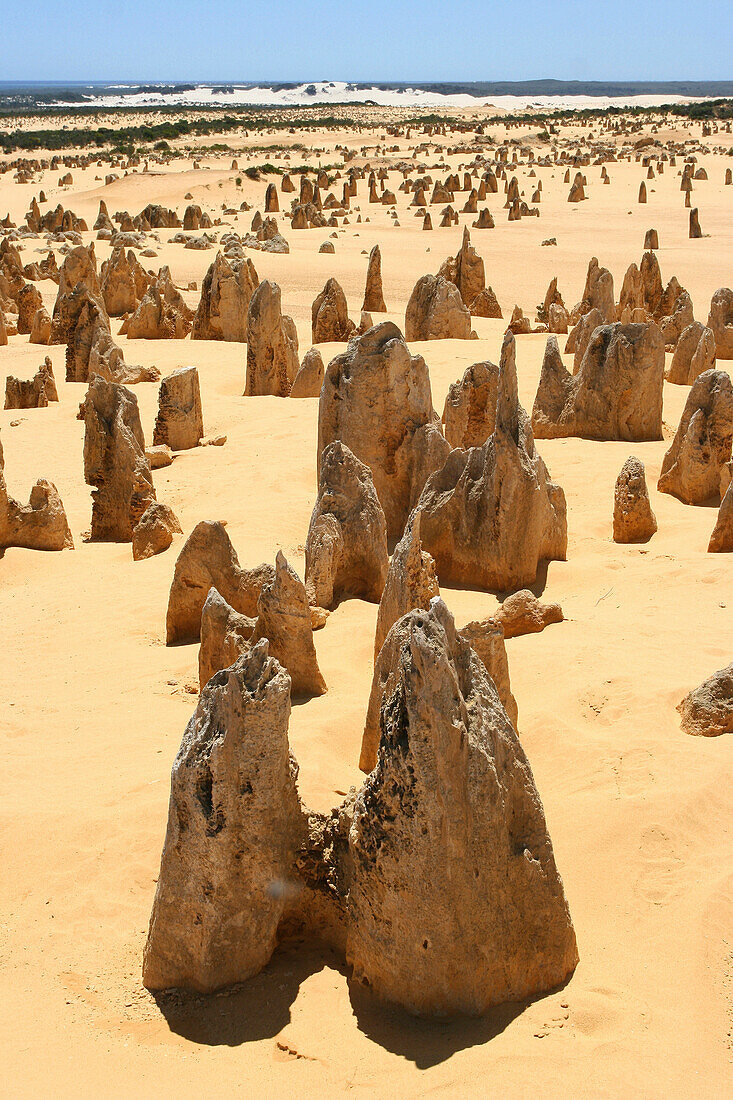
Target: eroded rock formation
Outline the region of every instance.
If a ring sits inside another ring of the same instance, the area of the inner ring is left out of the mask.
[[[662,397],[664,366],[664,346],[660,331],[654,323],[625,325],[619,322],[594,328],[578,371],[573,377],[564,367],[555,335],[548,338],[532,415],[532,426],[537,438],[555,438],[573,436],[592,439],[638,441],[662,439]]]
[[[468,366],[461,380],[451,384],[447,394],[442,417],[445,437],[452,448],[466,448],[482,446],[494,430],[498,387],[499,368],[489,360]]]
[[[626,461],[619,474],[615,485],[613,519],[613,540],[618,543],[646,542],[657,530],[657,520],[652,510],[646,481],[644,464],[633,454]]]
[[[381,269],[381,253],[378,245],[375,245],[370,252],[367,269],[364,299],[361,310],[373,313],[387,312],[383,292]]]
[[[143,980],[148,989],[187,988],[207,992],[244,980],[261,970],[288,929],[325,939],[345,954],[356,981],[368,984],[376,995],[421,1015],[481,1014],[494,1004],[538,995],[563,983],[578,962],[575,937],[534,780],[516,734],[483,663],[456,631],[447,608],[437,599],[428,611],[414,611],[398,624],[404,639],[381,711],[378,761],[359,792],[328,814],[307,813],[296,788],[297,768],[288,745],[290,679],[261,641],[206,684],[173,766],[168,827],[144,959]]]
[[[324,288],[312,303],[312,340],[314,344],[328,342],[344,342],[349,340],[356,327],[349,317],[346,298],[340,285],[334,277],[328,279]]]
[[[385,517],[376,492],[369,467],[359,461],[342,441],[337,439],[328,445],[321,456],[318,497],[311,518],[305,549],[305,581],[310,603],[330,610],[345,598],[357,598],[379,603],[388,571],[387,532]]]
[[[299,368],[297,330],[291,317],[282,314],[280,286],[268,280],[263,280],[252,294],[248,312],[247,328],[248,332],[245,396],[288,396]]]
[[[375,635],[374,656],[377,658],[388,633],[394,623],[409,611],[420,608],[429,609],[431,598],[440,595],[434,560],[422,547],[420,536],[421,513],[417,511],[411,515],[401,539],[395,548],[390,562],[379,605]]]
[[[252,262],[249,258],[231,253],[227,256],[219,252],[203,280],[201,298],[193,322],[191,338],[197,340],[247,341],[247,317],[252,296],[259,283],[259,278]]]
[[[699,736],[718,736],[725,733],[733,732],[733,663],[725,668],[718,671],[687,695],[678,706],[683,730],[690,735]]]
[[[54,485],[46,480],[39,480],[32,488],[28,505],[21,505],[8,494],[4,474],[4,457],[2,445],[0,440],[0,559],[8,548],[15,547],[45,551],[59,551],[65,549],[73,549],[73,540],[61,499]]]
[[[495,430],[482,447],[450,452],[443,467],[429,479],[417,505],[422,514],[421,535],[424,546],[434,557],[441,582],[450,581],[496,590],[509,590],[533,583],[541,560],[565,559],[567,544],[566,506],[562,489],[551,480],[544,463],[537,453],[529,420],[518,399],[514,336],[507,334],[503,342],[499,372]]]
[[[153,434],[153,446],[167,445],[173,452],[197,447],[204,434],[203,418],[198,371],[196,367],[191,366],[178,369],[162,380],[159,392],[159,406]]]
[[[658,486],[659,491],[671,494],[688,504],[701,504],[719,497],[722,470],[731,458],[731,446],[733,438],[733,388],[729,374],[725,370],[710,370],[704,372],[695,381],[688,396],[676,434],[663,460]]]
[[[433,406],[428,370],[423,357],[411,355],[397,326],[390,322],[382,322],[349,342],[348,349],[330,362],[326,370],[319,405],[319,460],[328,444],[339,438],[371,470],[375,488],[386,517],[388,538],[394,541],[401,536],[406,520],[430,473],[441,467],[450,448],[442,433]]]
[[[202,610],[210,589],[214,587],[234,610],[250,617],[256,617],[258,598],[263,586],[275,578],[272,566],[263,564],[251,570],[242,569],[223,522],[200,521],[192,531],[181,550],[176,564],[170,591],[166,620],[166,640],[168,645],[199,641]]]
[[[416,283],[406,308],[405,323],[405,335],[408,342],[438,339],[469,339],[471,331],[471,320],[469,312],[463,303],[456,285],[441,276],[425,275]]]
[[[252,638],[253,643],[267,637],[270,652],[288,672],[291,680],[291,691],[294,696],[319,696],[326,692],[326,685],[319,668],[314,645],[310,611],[305,586],[287,561],[282,552],[277,552],[274,578],[262,586],[257,602],[258,616]]]
[[[136,396],[122,385],[95,376],[90,383],[82,407],[85,425],[84,448],[84,474],[86,482],[93,487],[91,537],[95,541],[131,542],[133,531],[149,505],[156,500],[151,470],[145,452],[145,444]]]

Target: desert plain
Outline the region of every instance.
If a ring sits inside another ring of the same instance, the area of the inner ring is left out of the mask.
[[[527,1002],[501,1005],[478,1019],[420,1020],[353,989],[343,958],[325,944],[286,942],[260,974],[230,991],[155,997],[142,985],[141,967],[166,824],[171,766],[198,698],[198,645],[166,645],[166,610],[176,557],[200,520],[223,520],[243,567],[273,561],[280,550],[303,578],[306,534],[317,493],[318,398],[244,397],[247,346],[241,341],[126,338],[114,317],[111,330],[128,363],[157,368],[162,377],[188,365],[197,367],[206,438],[227,437],[223,445],[190,448],[153,474],[158,500],[174,509],[183,531],[163,553],[135,562],[129,543],[90,541],[91,491],[83,472],[84,423],[76,417],[86,386],[65,380],[65,346],[33,344],[12,331],[0,352],[0,376],[31,377],[48,354],[60,397],[45,408],[0,411],[7,492],[24,503],[38,477],[54,483],[63,502],[75,548],[52,553],[10,547],[0,559],[0,735],[3,763],[0,971],[6,1096],[362,1095],[655,1096],[721,1096],[730,1090],[733,1049],[733,741],[728,737],[693,737],[683,731],[677,706],[687,693],[731,661],[733,585],[730,556],[707,551],[718,511],[656,490],[662,464],[691,388],[663,382],[663,439],[646,442],[538,438],[536,447],[567,498],[567,561],[551,561],[530,588],[543,601],[561,604],[564,621],[505,642],[520,741],[532,765],[577,939],[579,964],[563,987]],[[532,320],[554,276],[569,311],[580,300],[592,256],[612,273],[617,297],[629,264],[641,261],[647,229],[657,229],[662,282],[676,275],[704,325],[714,292],[733,283],[733,187],[724,183],[733,148],[730,124],[703,135],[701,124],[660,113],[601,134],[598,120],[562,119],[550,137],[542,125],[482,121],[482,141],[473,145],[476,112],[466,112],[466,133],[381,118],[375,108],[357,131],[313,127],[304,135],[226,135],[227,151],[212,150],[213,137],[189,147],[68,167],[61,163],[18,183],[13,170],[0,174],[0,214],[20,228],[38,192],[84,219],[100,266],[113,247],[92,229],[100,206],[135,215],[151,202],[179,212],[197,203],[213,220],[211,248],[185,248],[168,228],[148,234],[148,271],[166,265],[186,304],[195,311],[222,232],[246,234],[271,182],[279,192],[278,227],[290,251],[246,250],[259,276],[281,286],[283,311],[296,322],[300,357],[311,347],[311,304],[329,278],[336,277],[358,326],[370,249],[380,247],[386,319],[405,330],[405,310],[415,283],[458,252],[466,225],[504,317],[471,317],[477,339],[411,341],[428,366],[434,407],[440,415],[449,388],[473,362],[497,361],[515,304]],[[312,636],[327,693],[293,706],[289,733],[302,800],[325,813],[363,779],[358,758],[372,677],[377,604],[348,598]],[[541,179],[540,217],[507,218],[503,179],[485,201],[496,227],[475,229],[463,190],[455,195],[456,224],[439,229],[441,204],[431,206],[432,232],[415,215],[401,168],[440,179],[472,169],[476,153],[517,181],[527,204]],[[292,230],[280,181],[296,165],[326,171],[338,196],[348,169],[366,167],[344,225]],[[658,530],[646,543],[618,544],[612,537],[615,480],[629,454],[642,459]],[[519,399],[531,414],[548,336],[539,331],[515,337]],[[459,625],[493,615],[505,594],[441,583],[441,594]],[[685,142],[706,174],[691,192],[703,235],[692,240],[680,182]],[[55,251],[59,267],[73,242],[41,235],[17,239],[24,265]],[[158,383],[133,385],[147,444],[158,408]],[[383,169],[396,209],[368,201],[368,171]],[[584,153],[585,201],[568,203],[569,184]],[[676,164],[648,179],[644,156],[656,168],[669,143],[677,144]],[[35,283],[51,315],[59,287],[44,278]],[[318,344],[326,365],[346,344]],[[595,157],[601,137],[614,159]],[[280,173],[246,171],[269,162]]]

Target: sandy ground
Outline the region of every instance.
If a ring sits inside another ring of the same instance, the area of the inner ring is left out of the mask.
[[[355,1095],[389,1097],[502,1094],[512,1096],[721,1096],[733,1086],[733,866],[731,846],[733,742],[690,738],[681,732],[675,706],[689,689],[732,659],[733,574],[728,557],[705,553],[716,514],[656,493],[657,475],[689,390],[664,384],[665,442],[632,445],[571,440],[541,441],[538,448],[568,497],[569,561],[552,564],[535,591],[562,604],[566,622],[507,643],[520,735],[535,773],[577,933],[581,964],[566,987],[529,1005],[507,1006],[483,1020],[426,1024],[356,997],[337,958],[316,946],[283,949],[262,974],[235,993],[159,1006],[141,986],[140,966],[166,822],[170,766],[197,698],[197,646],[165,648],[164,611],[180,539],[162,556],[134,564],[129,546],[85,543],[92,508],[82,469],[83,426],[75,417],[84,387],[63,382],[64,347],[53,348],[60,403],[47,409],[0,414],[8,490],[24,501],[38,476],[54,481],[65,503],[77,549],[53,555],[10,549],[0,563],[0,730],[5,786],[0,808],[2,859],[0,946],[4,1093],[11,1096]],[[722,186],[728,158],[702,156],[710,178],[694,187],[705,239],[690,242],[676,169],[649,183],[649,203],[637,204],[641,166],[610,164],[611,187],[600,185],[600,167],[587,168],[589,202],[569,206],[561,169],[543,169],[542,217],[508,224],[501,196],[489,196],[497,229],[472,234],[506,318],[516,301],[531,314],[554,274],[569,306],[579,299],[591,255],[612,270],[618,293],[627,264],[641,258],[645,228],[658,228],[663,279],[676,273],[704,322],[713,290],[733,280],[733,187]],[[183,453],[155,478],[159,499],[174,506],[186,535],[200,519],[224,519],[243,565],[272,560],[280,547],[302,575],[304,539],[315,496],[317,400],[244,399],[244,344],[125,341],[126,362],[199,368],[207,433],[226,432],[226,446]],[[458,249],[461,227],[425,234],[398,192],[399,229],[366,201],[362,183],[358,202],[372,221],[339,231],[333,256],[316,251],[332,230],[285,231],[290,255],[251,254],[259,274],[282,284],[284,309],[297,319],[302,356],[310,346],[310,303],[331,274],[339,278],[358,321],[368,249],[380,243],[388,315],[400,324],[413,282]],[[324,810],[361,777],[356,765],[369,688],[376,607],[350,600],[314,638],[329,693],[293,710],[291,734],[305,803]],[[227,158],[197,171],[179,161],[157,175],[132,174],[104,188],[105,167],[74,173],[74,186],[58,191],[55,172],[41,181],[53,206],[58,200],[93,223],[99,199],[134,214],[150,201],[184,208],[186,192],[215,214],[223,201],[262,203],[265,181],[237,187]],[[610,539],[615,476],[630,452],[644,459],[659,532],[646,546],[616,546]],[[503,323],[478,319],[478,342],[443,341],[414,346],[429,364],[435,408],[468,364],[499,355]],[[161,230],[158,263],[168,263],[179,286],[201,280],[214,255],[165,243],[172,233]],[[519,397],[532,408],[545,337],[518,337]],[[30,377],[46,353],[20,336],[0,351],[0,373]],[[443,589],[459,624],[490,613],[498,602],[492,594]],[[0,212],[20,221],[39,185],[16,185],[0,175]],[[152,433],[158,386],[136,386],[147,439]],[[329,153],[344,135],[323,135],[312,142]],[[42,242],[28,241],[22,258],[28,263]],[[244,232],[252,214],[226,220]],[[50,308],[56,287],[38,283]],[[516,172],[528,198],[534,181]]]

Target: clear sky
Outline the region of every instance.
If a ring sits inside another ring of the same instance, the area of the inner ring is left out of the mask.
[[[512,4],[478,0],[390,0],[87,0],[40,0],[30,5],[0,0],[1,80],[243,81],[270,80],[436,81],[515,80],[546,78],[593,80],[733,80],[733,0],[516,0]]]

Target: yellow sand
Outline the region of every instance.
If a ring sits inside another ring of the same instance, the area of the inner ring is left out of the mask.
[[[732,659],[733,572],[729,557],[705,553],[716,514],[656,493],[657,473],[689,390],[664,384],[665,442],[633,444],[541,440],[538,448],[568,497],[569,561],[550,565],[543,598],[562,603],[566,622],[507,643],[520,734],[534,770],[577,933],[581,962],[567,987],[528,1006],[509,1006],[484,1020],[435,1024],[351,999],[347,975],[329,951],[288,947],[262,974],[234,994],[185,1002],[165,1014],[141,986],[140,966],[166,822],[170,766],[197,698],[197,646],[166,648],[164,625],[170,579],[182,539],[158,558],[134,564],[129,545],[85,544],[92,509],[82,467],[83,424],[75,418],[85,387],[64,383],[64,347],[50,348],[61,402],[44,410],[0,413],[8,489],[24,502],[38,476],[54,481],[66,506],[77,549],[57,555],[10,549],[0,563],[0,741],[3,761],[0,962],[4,1093],[10,1096],[426,1096],[721,1096],[730,1089],[733,1016],[732,741],[683,735],[675,706],[689,689]],[[663,280],[675,274],[691,294],[697,319],[705,321],[712,292],[733,280],[733,187],[722,186],[727,157],[702,156],[710,179],[694,185],[705,239],[691,241],[676,168],[647,183],[649,202],[637,204],[641,165],[609,164],[610,186],[600,185],[600,167],[587,167],[589,201],[569,206],[563,169],[537,169],[543,183],[541,218],[507,224],[502,194],[487,199],[498,228],[472,235],[507,319],[516,301],[532,316],[554,274],[569,308],[579,299],[591,255],[613,271],[617,298],[625,268],[641,256],[645,229],[658,228]],[[155,476],[158,497],[176,510],[186,535],[200,519],[224,519],[243,565],[272,560],[280,547],[302,575],[304,542],[315,495],[317,400],[244,399],[245,345],[196,342],[128,342],[121,338],[127,363],[199,367],[207,434],[226,433],[226,446],[186,452]],[[294,232],[281,217],[290,255],[251,254],[259,275],[281,283],[284,309],[297,319],[302,356],[310,346],[310,303],[330,275],[338,277],[358,322],[368,249],[380,243],[388,316],[401,325],[414,281],[458,249],[462,227],[438,231],[426,234],[398,191],[401,228],[393,228],[385,209],[367,204],[365,181],[356,201],[370,221],[338,232],[335,255],[317,254],[330,229]],[[351,600],[314,637],[329,694],[292,710],[291,733],[304,801],[325,810],[361,778],[356,765],[369,688],[376,607]],[[99,198],[134,215],[150,201],[185,209],[186,191],[216,216],[223,202],[262,204],[266,180],[237,187],[227,156],[194,173],[189,160],[101,185],[108,166],[73,172],[74,186],[58,191],[58,171],[29,186],[0,175],[0,210],[20,222],[38,188],[94,224]],[[617,546],[610,540],[614,480],[630,452],[644,460],[659,531],[647,546]],[[436,410],[468,363],[498,356],[504,323],[477,319],[478,341],[414,344],[429,364]],[[147,267],[168,263],[179,286],[201,280],[216,253],[163,244]],[[0,373],[30,377],[46,353],[22,335],[0,350]],[[518,338],[520,399],[531,410],[545,339]],[[443,593],[459,624],[492,612],[495,596],[447,589]],[[307,135],[332,164],[334,144],[375,145],[381,131]],[[152,437],[158,386],[136,386],[146,438]],[[529,200],[534,184],[525,167],[516,173]],[[57,289],[47,281],[38,284],[50,310]],[[29,263],[42,242],[28,241],[22,258]],[[252,213],[227,221],[244,233]]]

